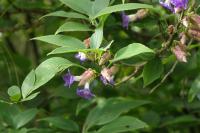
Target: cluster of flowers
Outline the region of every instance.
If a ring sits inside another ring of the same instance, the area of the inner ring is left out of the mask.
[[[90,84],[97,76],[96,72],[90,68],[84,72],[84,73],[79,76],[75,76],[71,74],[70,70],[68,70],[68,74],[67,72],[63,77],[64,82],[65,80],[65,86],[70,88],[70,87],[75,81],[78,82],[79,82],[78,85],[79,87],[76,92],[78,96],[79,96],[86,99],[90,99],[96,96],[91,92],[90,88]],[[103,68],[99,77],[100,77],[100,79],[104,85],[111,84],[109,85],[114,85],[114,76],[118,70],[117,66],[113,66],[109,68],[103,67],[105,68]],[[99,62],[99,64],[100,66],[106,63],[111,57],[111,55],[109,51],[106,51],[102,56]],[[74,56],[82,62],[86,61],[88,59],[86,54],[82,52],[80,52]],[[84,39],[84,43],[87,48],[89,48],[90,44],[90,40],[89,38],[85,40]],[[82,86],[84,86],[84,88],[80,88]]]
[[[186,28],[186,30],[179,35],[180,39],[171,49],[173,53],[176,57],[178,61],[183,62],[187,62],[187,53],[186,48],[187,38],[190,37],[192,38],[200,41],[200,16],[196,14],[192,13],[187,13],[182,19],[182,23]],[[97,76],[96,72],[90,68],[89,69],[85,71],[82,75],[78,76],[75,76],[70,73],[70,70],[68,70],[68,73],[63,76],[63,80],[65,81],[65,86],[70,87],[75,81],[79,82],[77,90],[77,95],[86,99],[90,99],[95,96],[91,91],[89,85],[90,87],[90,84]],[[188,0],[160,0],[160,5],[175,14],[178,14],[188,8]],[[148,9],[139,9],[135,14],[127,15],[123,12],[121,13],[122,21],[122,27],[128,29],[129,25],[130,22],[134,22],[140,20],[144,18],[148,15]],[[107,85],[108,84],[114,85],[114,76],[118,70],[117,66],[113,66],[109,68],[104,67],[101,71],[100,75],[98,75],[103,84]],[[100,66],[106,63],[111,58],[111,54],[107,50],[102,56],[99,62]],[[75,55],[75,58],[79,59],[81,62],[85,62],[88,58],[86,54],[82,52],[77,52],[79,53]],[[168,27],[169,33],[169,35],[173,35],[174,31],[174,27],[175,26],[171,25]],[[88,48],[90,47],[90,38],[89,38],[85,40],[84,41],[85,47]],[[82,88],[81,90],[80,86],[84,86],[83,90]]]

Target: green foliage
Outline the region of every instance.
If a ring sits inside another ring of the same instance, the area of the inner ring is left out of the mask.
[[[132,43],[134,44],[129,44],[128,46],[123,48],[116,52],[116,53],[113,60],[111,61],[114,62],[127,59],[132,58],[138,58],[143,61],[145,61],[151,59],[154,55],[154,51],[143,45],[138,43]]]
[[[163,65],[160,59],[158,58],[154,58],[154,59],[150,61],[144,66],[143,73],[144,86],[146,86],[150,84],[157,79],[160,78],[161,74],[162,74],[164,69],[163,66]]]
[[[0,0],[0,71],[1,69],[0,82],[1,89],[0,98],[0,133],[102,133],[127,133],[131,132],[144,133],[199,133],[200,99],[200,88],[199,84],[200,80],[199,71],[200,65],[199,34],[200,25],[198,25],[199,19],[199,1],[192,1],[184,11],[173,13],[160,6],[158,1],[141,0],[141,1],[120,0],[31,0]],[[190,25],[185,27],[186,21]],[[129,22],[128,28],[125,24]],[[78,58],[83,58],[79,62]],[[174,3],[172,8],[176,7]]]

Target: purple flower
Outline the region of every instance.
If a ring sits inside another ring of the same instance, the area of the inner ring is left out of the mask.
[[[90,91],[89,87],[89,83],[86,83],[84,89],[82,89],[78,88],[76,94],[77,92],[77,95],[81,97],[89,100],[94,97],[96,96]]]
[[[65,82],[64,86],[66,86],[70,88],[70,87],[74,82],[75,81],[80,81],[81,77],[82,76],[75,76],[71,74],[69,69],[68,68],[68,73],[66,73],[63,77],[64,82]]]
[[[110,77],[112,78],[108,81],[105,77],[104,78],[101,74],[100,79],[103,83],[105,85],[107,85],[109,83],[113,85],[114,85],[114,77]]]
[[[86,59],[86,54],[82,52],[77,52],[79,53],[75,55],[75,58],[81,60],[79,61],[84,62],[87,58]]]
[[[122,20],[122,27],[128,29],[128,27],[130,20],[129,16],[124,13],[126,12],[122,12],[121,14]]]
[[[187,9],[188,1],[189,0],[165,0],[165,2],[162,0],[160,0],[160,4],[165,8],[169,10],[174,13],[176,13],[182,10],[186,10]]]
[[[70,89],[70,87],[73,83],[75,80],[75,76],[74,76],[71,74],[69,69],[68,68],[68,73],[66,73],[63,77],[63,79],[65,82],[64,86],[68,86]]]

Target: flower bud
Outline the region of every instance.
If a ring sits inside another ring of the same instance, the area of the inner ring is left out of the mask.
[[[84,40],[85,47],[88,48],[90,47],[90,38],[88,38]]]
[[[180,36],[180,40],[181,44],[186,45],[187,39],[187,37],[185,33],[181,33]]]
[[[174,32],[174,25],[169,25],[167,30],[168,32],[168,34],[172,35]]]
[[[113,66],[109,69],[111,74],[114,75],[119,71],[119,70],[118,66],[115,65]]]
[[[78,85],[78,86],[82,86],[86,84],[88,82],[94,78],[95,74],[95,72],[90,68],[84,72],[81,76],[81,79]]]
[[[172,51],[175,55],[178,61],[183,62],[187,62],[187,60],[186,55],[187,57],[186,50],[186,46],[180,43],[181,44],[176,45],[173,49],[172,47]]]
[[[140,20],[146,17],[148,13],[148,9],[141,9],[137,11],[136,14],[133,14],[128,16],[130,20],[130,21],[134,22],[135,21]]]
[[[102,56],[99,62],[99,65],[103,65],[104,64],[108,61],[109,61],[109,60],[111,57],[111,55],[109,51],[106,51]]]
[[[196,14],[194,14],[190,16],[190,21],[192,25],[192,28],[196,28],[200,29],[200,16]]]
[[[192,38],[196,40],[200,41],[200,30],[196,29],[189,29],[188,31],[188,35]]]

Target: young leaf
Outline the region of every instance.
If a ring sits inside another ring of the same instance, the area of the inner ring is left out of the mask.
[[[144,86],[146,86],[150,84],[160,77],[163,72],[164,68],[163,69],[163,65],[160,59],[158,58],[154,58],[154,59],[150,61],[144,66],[143,73]]]
[[[90,16],[88,15],[92,14],[92,2],[89,0],[60,0],[61,2],[74,10],[87,15]]]
[[[200,76],[198,76],[192,84],[192,85],[189,91],[188,100],[190,102],[192,102],[196,95],[197,96],[199,93],[200,95]]]
[[[143,8],[154,8],[150,5],[137,3],[129,3],[125,4],[121,4],[107,7],[100,11],[94,16],[93,15],[93,19],[94,19],[103,15],[108,14],[115,12],[123,11],[128,10],[138,9]]]
[[[48,35],[46,36],[42,36],[34,38],[33,39],[41,41],[52,44],[59,46],[67,47],[76,48],[82,49],[85,48],[84,43],[79,40],[73,37],[61,35]]]
[[[153,57],[155,54],[153,50],[139,43],[132,43],[116,52],[116,53],[113,60],[110,62],[114,62],[127,59],[131,58],[136,57],[142,60],[147,60]]]
[[[96,29],[95,28],[95,33],[93,33],[93,35],[91,37],[91,42],[90,47],[95,49],[99,48],[102,42],[103,38],[103,25],[101,26]]]
[[[23,112],[21,112],[14,117],[13,119],[13,123],[16,129],[17,127],[17,129],[23,126],[33,119],[36,115],[38,111],[37,109],[30,109]]]
[[[39,120],[42,121],[46,121],[51,125],[57,128],[64,130],[73,132],[77,132],[79,131],[79,127],[78,126],[74,121],[66,119],[63,118],[58,116],[59,117],[49,117],[42,119]]]
[[[117,133],[124,132],[133,131],[143,128],[147,128],[148,126],[147,124],[140,120],[134,117],[128,116],[123,116],[121,117],[120,117],[116,119],[110,123],[104,126],[97,131],[97,133]]]
[[[11,101],[12,101],[16,102],[20,100],[21,96],[21,92],[19,87],[17,86],[11,86],[8,90],[8,94],[10,97]]]
[[[88,20],[89,19],[85,16],[81,14],[75,12],[71,12],[59,11],[54,11],[56,12],[52,12],[41,17],[40,19],[45,18],[43,17],[48,17],[53,16],[57,17],[72,18],[76,18]]]
[[[61,32],[78,31],[90,31],[92,30],[88,27],[90,26],[87,26],[87,25],[75,22],[67,22],[65,23],[58,28],[55,34],[57,34]]]

